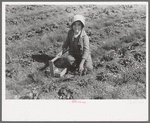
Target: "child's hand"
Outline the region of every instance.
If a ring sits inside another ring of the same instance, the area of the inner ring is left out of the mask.
[[[62,53],[63,55],[66,49],[64,48],[62,48]]]
[[[69,50],[65,48],[62,48],[62,52],[63,54]]]
[[[84,69],[82,61],[79,66],[79,71],[81,74]]]
[[[79,71],[81,74],[84,69],[85,58],[84,60],[83,58],[79,66]]]

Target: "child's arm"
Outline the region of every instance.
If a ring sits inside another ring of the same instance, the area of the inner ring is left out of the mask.
[[[82,59],[85,59],[86,60],[89,54],[89,40],[88,36],[86,36],[84,37],[83,46],[83,52]]]
[[[83,46],[83,52],[82,59],[79,66],[79,71],[82,72],[84,68],[84,65],[85,61],[87,58],[89,54],[89,40],[88,36],[86,36],[84,37]]]
[[[85,59],[82,59],[79,66],[79,71],[81,74],[84,69],[84,67]]]
[[[67,37],[66,41],[64,41],[62,48],[63,51],[67,50],[67,49],[69,45],[69,39],[70,41],[69,35],[69,31]]]

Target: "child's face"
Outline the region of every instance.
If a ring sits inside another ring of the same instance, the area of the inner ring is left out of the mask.
[[[77,34],[82,30],[82,23],[80,21],[76,21],[76,23],[75,21],[72,27],[73,27],[73,29],[74,33]]]

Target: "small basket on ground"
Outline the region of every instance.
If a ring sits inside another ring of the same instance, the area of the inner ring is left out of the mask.
[[[57,68],[54,64],[55,61],[59,58],[66,52],[68,51],[63,52],[62,50],[61,52],[57,54],[55,58],[49,61],[51,62],[49,62],[50,68],[51,76],[56,77],[61,77],[67,72],[67,68]]]

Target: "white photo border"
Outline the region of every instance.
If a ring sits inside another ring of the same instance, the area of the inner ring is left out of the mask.
[[[148,32],[149,22],[148,24],[149,13],[148,2],[7,2],[2,2],[2,55],[2,121],[148,121],[148,104],[149,96],[148,89],[149,85],[148,80],[149,74],[148,70],[149,66],[148,64],[149,56],[148,52],[149,48],[148,42],[149,40]],[[146,80],[147,82],[146,99],[142,100],[138,99],[139,100],[83,100],[87,102],[85,103],[87,104],[76,103],[72,103],[72,101],[70,100],[23,100],[25,101],[19,100],[6,100],[5,97],[5,5],[10,5],[15,4],[13,5],[19,4],[17,5],[26,4],[50,4],[63,5],[70,4],[70,5],[73,3],[74,5],[77,4],[89,4],[112,5],[121,4],[119,5],[128,4],[141,4],[146,5],[146,18],[146,37],[147,35],[146,40],[147,45],[146,50],[146,58],[147,56],[146,62],[147,66],[146,75],[147,75]]]

